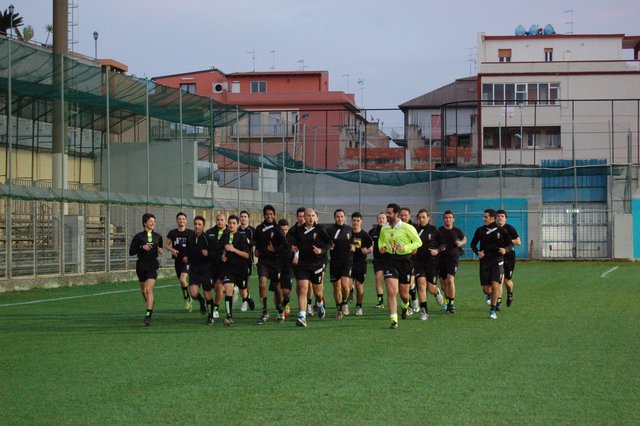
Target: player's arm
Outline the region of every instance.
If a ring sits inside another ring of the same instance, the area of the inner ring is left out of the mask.
[[[137,255],[141,253],[142,253],[142,248],[144,244],[138,239],[138,235],[136,234],[133,238],[130,245],[129,254],[131,256]]]
[[[481,228],[478,228],[475,232],[471,242],[470,247],[475,254],[479,256],[479,250],[477,246],[480,241],[480,240],[482,233]]]
[[[410,225],[406,227],[407,235],[410,241],[408,243],[404,248],[407,251],[412,251],[422,246],[423,243],[414,226]]]
[[[388,244],[386,232],[384,232],[384,228],[382,228],[379,233],[378,238],[378,244],[379,252],[382,254],[386,253]]]

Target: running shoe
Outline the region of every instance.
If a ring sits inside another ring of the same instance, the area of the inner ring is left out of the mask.
[[[379,303],[373,306],[375,307],[373,308],[382,309],[384,308],[384,304],[383,303]]]
[[[201,315],[205,315],[207,312],[206,306],[203,300],[200,304],[200,313]]]
[[[307,315],[309,316],[313,316],[314,314],[314,308],[312,304],[308,304],[307,309]]]
[[[342,310],[343,316],[347,316],[351,313],[350,312],[348,304],[343,304],[342,306]]]
[[[394,321],[391,321],[390,328],[391,329],[397,329],[398,327],[398,322]]]
[[[401,317],[403,320],[407,318],[408,314],[408,308],[402,307]]]
[[[285,317],[284,313],[278,313],[277,318],[277,323],[279,323],[280,324],[285,322]]]
[[[489,318],[492,319],[497,319],[497,315],[495,311],[494,310],[490,310],[489,313]]]
[[[441,289],[438,289],[438,293],[435,296],[437,304],[442,305],[443,305],[444,301],[444,298],[440,290]]]
[[[336,313],[336,319],[342,319],[344,316],[344,314],[342,310],[338,310]]]
[[[224,320],[224,324],[228,326],[232,326],[234,323],[233,319],[230,317],[226,317]]]
[[[188,312],[192,312],[192,302],[191,298],[187,298],[185,301],[185,308]]]
[[[501,311],[502,310],[502,306],[500,302],[499,301],[496,305],[496,309],[494,310],[499,311]]]
[[[487,305],[491,305],[491,295],[489,294],[484,295],[486,296],[486,303]]]
[[[418,300],[416,299],[411,301],[411,307],[414,312],[419,312],[420,310],[420,305]]]
[[[455,305],[451,304],[449,305],[447,305],[447,311],[452,314],[454,314],[456,311]]]
[[[151,324],[151,317],[149,316],[145,316],[144,318],[144,322],[145,326],[150,326]]]
[[[412,307],[409,307],[407,310],[407,317],[411,316],[416,312],[419,312],[416,310],[415,312],[414,310]]]
[[[241,312],[247,312],[249,306],[247,301],[243,301],[241,305]]]
[[[213,314],[213,318],[217,319],[218,317],[219,319],[219,313],[218,309],[214,309]]]
[[[429,319],[429,314],[426,312],[424,311],[421,313],[420,320],[425,321]]]
[[[251,311],[255,310],[255,301],[254,303],[253,299],[249,298],[248,301],[249,308]]]
[[[207,319],[206,324],[211,326],[212,325],[214,324],[214,320],[213,316],[209,316]]]
[[[299,327],[307,327],[307,323],[306,318],[303,317],[299,315],[296,320],[296,326]]]
[[[361,316],[363,315],[363,311],[361,307],[357,307],[355,312],[355,316]]]
[[[318,307],[318,318],[320,319],[324,319],[326,316],[326,311],[324,305],[324,304]]]
[[[268,313],[263,313],[259,319],[257,320],[258,324],[266,324],[264,323],[268,322],[269,317]]]
[[[510,292],[507,296],[507,307],[510,307],[512,305],[513,301],[513,294],[511,293]]]

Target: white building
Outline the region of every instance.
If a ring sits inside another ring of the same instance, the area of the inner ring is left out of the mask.
[[[604,159],[614,163],[627,163],[631,143],[631,156],[635,163],[639,159],[638,139],[640,108],[640,63],[638,59],[640,36],[626,36],[622,34],[573,35],[491,36],[480,33],[478,37],[478,83],[483,101],[478,117],[478,138],[481,142],[480,164],[540,164],[542,160]]]

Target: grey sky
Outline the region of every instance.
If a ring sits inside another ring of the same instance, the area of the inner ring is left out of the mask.
[[[493,35],[512,35],[517,25],[552,24],[558,33],[570,32],[570,14],[562,11],[573,9],[573,32],[582,34],[609,33],[640,34],[637,22],[640,12],[640,2],[625,0],[575,0],[497,1],[458,0],[449,2],[425,0],[321,0],[316,2],[295,0],[240,0],[228,1],[184,0],[180,2],[160,0],[74,0],[78,4],[77,51],[92,57],[94,53],[93,30],[99,31],[98,57],[111,58],[127,64],[131,74],[148,77],[217,67],[225,72],[251,71],[253,66],[250,51],[255,50],[255,70],[270,70],[273,64],[271,51],[275,50],[275,70],[300,70],[302,58],[307,70],[329,70],[331,90],[347,90],[356,94],[358,104],[367,108],[394,108],[399,104],[469,74],[469,47],[475,48],[478,31]],[[14,0],[13,4],[24,20],[35,28],[35,40],[46,40],[45,25],[52,22],[52,0]],[[373,112],[373,116],[383,118],[385,130],[402,127],[402,115]],[[357,82],[358,78],[364,80],[363,99]]]

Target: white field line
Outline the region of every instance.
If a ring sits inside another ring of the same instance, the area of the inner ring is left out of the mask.
[[[613,272],[618,269],[618,266],[617,266],[608,270],[601,274],[601,278],[606,278],[609,273]]]
[[[22,302],[10,303],[4,304],[0,304],[0,307],[8,307],[13,306],[34,304],[59,301],[76,299],[106,295],[110,295],[119,293],[134,292],[138,292],[141,290],[138,288],[134,288],[132,289],[110,291],[84,295],[63,297],[59,298],[45,299]],[[153,287],[157,289],[171,287],[176,284],[171,285],[166,285]]]
[[[6,307],[24,305],[52,302],[68,300],[107,295],[130,292],[136,292],[141,290],[138,287],[130,289],[102,292],[94,294],[81,295],[77,296],[72,296],[57,298],[36,300],[32,301],[21,302],[2,304],[0,304],[0,307]],[[170,285],[155,286],[154,289],[160,289],[175,286],[175,283]],[[253,274],[250,278],[254,278]]]

